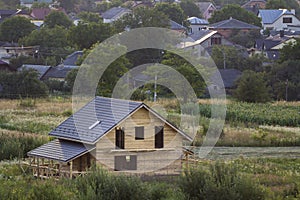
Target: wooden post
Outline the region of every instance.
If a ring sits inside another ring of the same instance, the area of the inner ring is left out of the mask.
[[[54,168],[53,164],[53,160],[50,160],[50,175],[52,178],[53,174],[53,168]]]
[[[58,176],[61,177],[61,173],[60,175],[61,169],[61,162],[59,162],[58,171]]]
[[[72,178],[72,174],[73,166],[73,161],[70,161],[70,178]]]
[[[39,158],[37,158],[37,177],[38,179],[40,175],[39,166]]]

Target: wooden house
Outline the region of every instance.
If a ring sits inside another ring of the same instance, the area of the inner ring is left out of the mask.
[[[145,104],[141,102],[123,100],[100,97],[96,97],[49,133],[49,135],[55,137],[56,139],[29,152],[30,163],[36,176],[64,176],[73,177],[77,174],[85,173],[88,168],[94,163],[112,171],[120,171],[129,173],[172,174],[180,173],[182,165],[183,142],[191,143],[192,138],[177,128]]]

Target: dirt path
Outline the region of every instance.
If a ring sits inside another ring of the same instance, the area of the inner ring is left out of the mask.
[[[206,158],[209,159],[215,160],[216,159],[232,159],[242,157],[254,157],[258,158],[262,157],[275,158],[300,158],[300,147],[214,147],[212,151],[210,152]],[[193,150],[196,152],[196,156],[198,152],[199,154],[200,148],[198,147]]]

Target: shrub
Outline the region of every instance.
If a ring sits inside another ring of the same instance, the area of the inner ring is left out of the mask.
[[[264,194],[261,188],[252,180],[245,176],[237,174],[237,169],[229,165],[222,164],[218,162],[217,163],[210,165],[210,169],[206,170],[202,168],[195,169],[185,173],[181,178],[179,183],[180,187],[185,194],[189,199],[210,200],[210,199],[215,200],[220,199],[224,200],[247,199],[264,199]]]

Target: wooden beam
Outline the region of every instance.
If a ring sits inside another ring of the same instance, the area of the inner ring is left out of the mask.
[[[37,177],[38,179],[40,175],[39,166],[39,158],[37,156]]]
[[[72,178],[73,165],[73,161],[70,161],[70,178]]]

